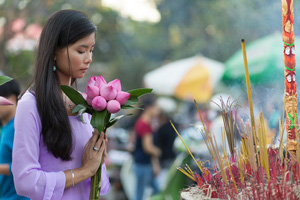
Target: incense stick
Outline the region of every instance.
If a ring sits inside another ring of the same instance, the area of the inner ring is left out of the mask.
[[[170,119],[170,122],[177,135],[178,135],[180,139],[186,148],[193,159],[200,170],[202,173],[203,171],[203,170],[199,163],[198,163],[189,149],[180,135],[174,125]]]
[[[256,134],[254,112],[253,108],[252,95],[251,91],[250,78],[248,68],[247,58],[246,51],[245,40],[243,39],[242,38],[241,42],[243,57],[244,63],[245,75],[247,91],[249,104],[250,113],[252,129],[253,133],[254,141],[255,146],[257,146],[257,138]],[[259,163],[259,161],[258,154],[257,155],[257,159]],[[257,151],[256,152],[257,154]]]

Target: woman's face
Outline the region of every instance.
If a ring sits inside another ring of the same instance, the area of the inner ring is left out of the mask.
[[[59,49],[56,50],[54,59],[56,63],[56,73],[57,73],[61,83],[66,85],[70,83],[71,78],[82,78],[87,71],[92,60],[93,51],[95,43],[95,33],[93,33],[79,40],[73,44],[68,46],[68,49],[67,47]],[[68,58],[68,51],[69,52],[69,60]],[[69,66],[69,61],[70,59],[70,64]]]

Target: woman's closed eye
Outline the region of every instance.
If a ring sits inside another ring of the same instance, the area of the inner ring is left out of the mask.
[[[86,53],[86,51],[82,51],[78,50],[79,55],[80,54],[82,54]],[[94,49],[93,49],[88,52],[92,53],[94,52]]]

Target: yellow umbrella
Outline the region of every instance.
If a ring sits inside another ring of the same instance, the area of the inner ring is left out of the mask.
[[[196,56],[176,61],[162,66],[148,73],[144,77],[144,82],[146,87],[153,88],[153,92],[160,95],[174,96],[180,99],[187,100],[191,100],[195,99],[199,102],[205,102],[210,99],[213,93],[214,89],[216,85],[220,80],[224,72],[224,65],[217,61],[201,56]]]

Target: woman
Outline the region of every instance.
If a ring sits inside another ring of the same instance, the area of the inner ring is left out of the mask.
[[[39,43],[33,83],[29,90],[23,95],[18,104],[15,120],[15,132],[12,169],[16,190],[18,194],[34,200],[50,199],[57,200],[63,199],[84,200],[89,199],[90,183],[90,177],[95,174],[100,165],[101,159],[105,157],[107,140],[103,133],[97,141],[98,133],[89,123],[81,123],[79,115],[72,115],[73,103],[61,92],[60,85],[72,85],[77,78],[82,78],[88,69],[91,62],[95,41],[96,28],[88,19],[84,13],[73,10],[63,10],[55,13],[48,19],[42,31]],[[110,187],[105,165],[102,165],[101,195],[107,193]],[[89,121],[91,117],[85,113],[84,120]]]
[[[159,165],[158,158],[161,154],[161,150],[157,148],[154,144],[153,132],[152,128],[152,124],[153,120],[159,116],[160,112],[159,106],[157,104],[155,98],[148,96],[142,101],[143,105],[142,108],[144,109],[137,121],[134,128],[136,133],[136,144],[134,154],[134,162],[135,160],[134,168],[137,180],[136,191],[136,200],[142,200],[144,195],[144,191],[147,185],[153,187],[154,194],[157,194],[159,191],[158,185],[154,177],[159,174],[160,169]]]

